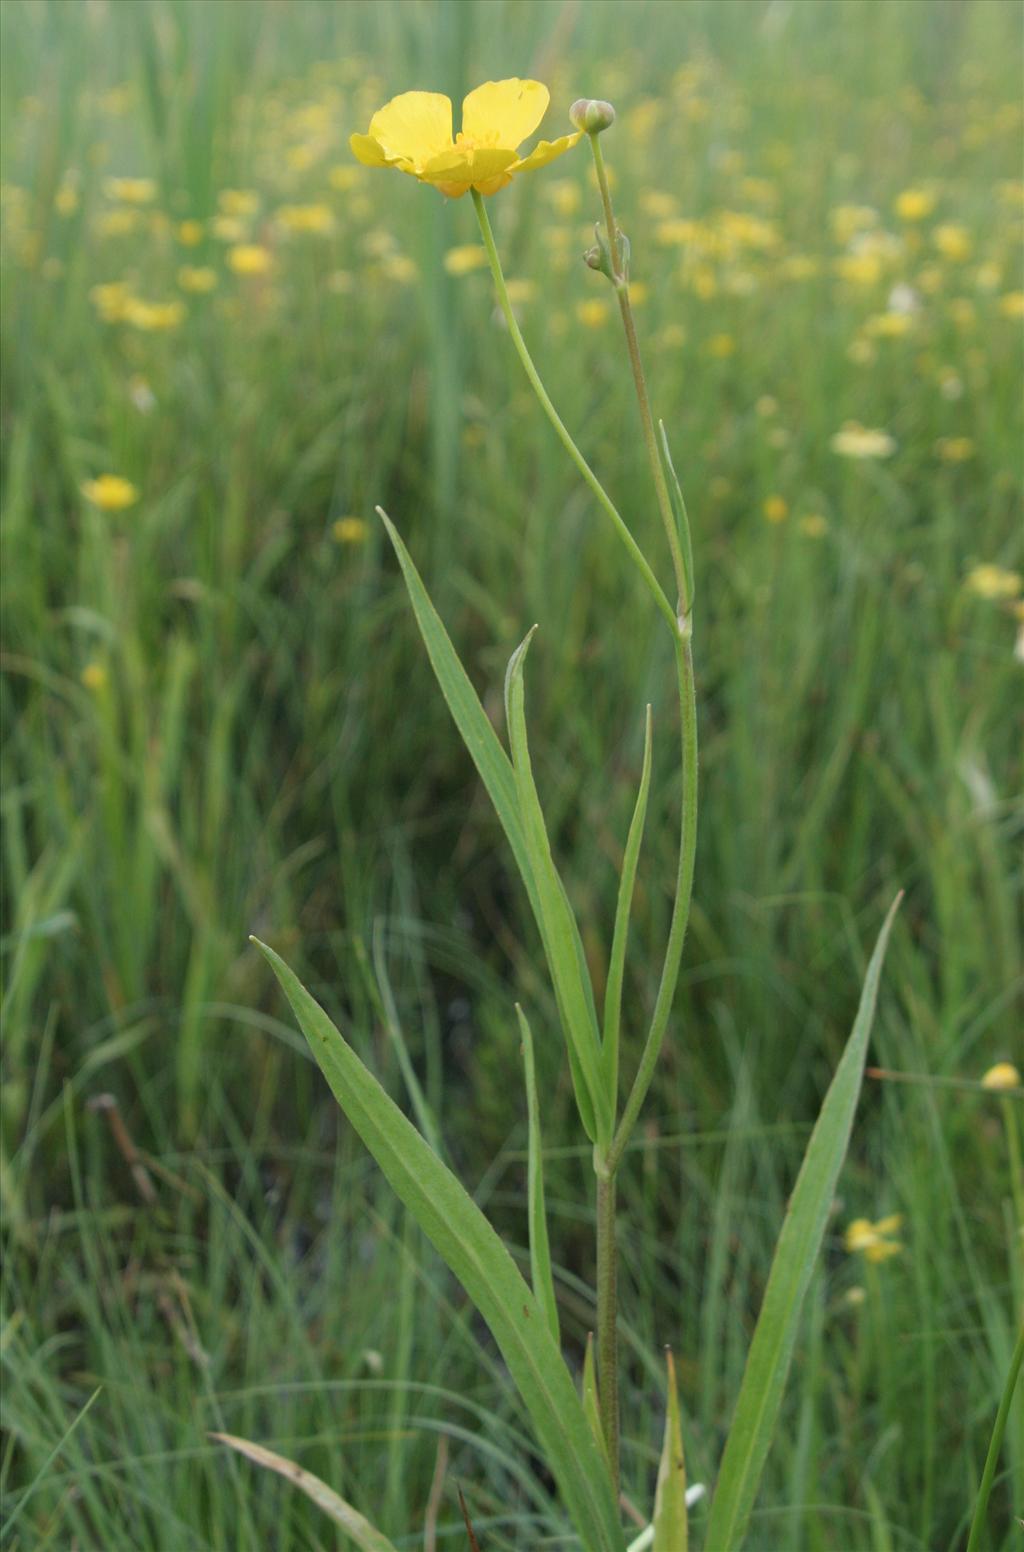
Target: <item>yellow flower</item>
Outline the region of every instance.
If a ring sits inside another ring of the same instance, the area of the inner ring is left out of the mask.
[[[100,237],[116,237],[128,235],[136,230],[139,224],[139,214],[136,210],[119,208],[101,213],[96,219],[95,226],[97,233]]]
[[[609,308],[605,299],[591,298],[578,303],[576,309],[576,316],[583,325],[588,328],[597,328],[603,326],[609,315]]]
[[[107,198],[126,204],[144,204],[152,202],[156,194],[156,185],[153,179],[146,178],[107,178],[104,183],[104,192]]]
[[[981,1080],[981,1084],[984,1089],[992,1091],[999,1091],[1017,1088],[1022,1085],[1021,1074],[1013,1064],[1004,1061],[996,1064],[986,1071]]]
[[[940,253],[946,258],[954,262],[961,262],[969,258],[972,250],[972,241],[970,233],[964,226],[952,222],[938,226],[933,233],[933,240]]]
[[[713,358],[724,360],[736,353],[736,342],[732,335],[725,333],[719,333],[710,338],[706,344],[706,350]]]
[[[202,241],[203,233],[203,225],[196,219],[187,219],[180,222],[176,230],[177,239],[184,246],[191,247],[196,246]]]
[[[178,284],[183,290],[195,293],[207,293],[213,290],[218,282],[217,272],[213,268],[206,266],[182,266],[178,271],[177,278]]]
[[[510,301],[515,305],[525,303],[534,299],[536,294],[536,287],[534,281],[528,278],[512,278],[507,281],[507,289]]]
[[[368,535],[369,529],[368,524],[362,519],[355,516],[348,516],[337,519],[332,525],[332,533],[335,540],[342,544],[357,544],[363,542]]]
[[[970,438],[963,436],[938,439],[935,444],[935,451],[943,461],[953,463],[967,461],[974,455],[975,447],[974,442]]]
[[[105,473],[92,480],[85,481],[81,487],[81,492],[87,501],[104,511],[112,512],[125,510],[137,502],[139,493],[136,487],[123,477],[113,474]]]
[[[65,180],[57,191],[54,202],[57,213],[64,218],[69,217],[77,210],[79,203],[79,194],[76,186],[73,181]]]
[[[1012,319],[1024,319],[1024,291],[1017,291],[1005,294],[999,300],[999,310],[1002,315]]]
[[[901,1242],[894,1238],[902,1223],[901,1215],[895,1214],[884,1218],[873,1224],[868,1219],[856,1219],[848,1225],[844,1240],[845,1248],[848,1253],[862,1253],[869,1262],[878,1264],[901,1252],[903,1248]]]
[[[816,513],[804,515],[800,520],[800,530],[808,538],[822,538],[828,529],[828,521],[823,515]]]
[[[332,211],[327,205],[320,203],[305,205],[286,205],[279,208],[276,213],[276,220],[286,230],[292,233],[308,233],[318,235],[327,235],[334,230],[334,219]]]
[[[134,299],[127,283],[119,281],[99,284],[91,288],[89,296],[102,320],[110,323],[124,321],[127,317],[130,305]]]
[[[219,215],[213,220],[211,229],[215,237],[220,241],[231,244],[243,243],[248,233],[248,228],[246,222],[234,216]]]
[[[467,244],[449,249],[444,256],[444,268],[450,275],[461,276],[472,272],[486,265],[488,261],[485,249],[479,244]]]
[[[183,303],[177,300],[162,303],[148,302],[140,299],[130,298],[125,302],[124,321],[133,327],[145,332],[165,331],[178,327],[186,316],[186,309]]]
[[[896,213],[902,221],[913,222],[924,220],[933,212],[936,202],[935,195],[931,191],[915,188],[909,188],[898,195],[894,206]]]
[[[1015,598],[1021,591],[1022,580],[1020,574],[991,563],[983,563],[976,566],[970,571],[965,579],[964,585],[968,591],[985,600],[996,601]]]
[[[785,499],[777,495],[772,495],[763,502],[762,510],[766,521],[774,525],[780,524],[787,518],[789,510],[788,505]]]
[[[82,685],[87,689],[94,692],[101,690],[107,683],[107,672],[103,665],[95,661],[91,661],[83,668],[80,678]]]
[[[858,423],[852,421],[846,423],[830,440],[831,449],[842,456],[860,460],[883,458],[891,455],[896,449],[896,442],[886,430],[865,428]]]
[[[246,276],[259,276],[267,273],[272,263],[272,256],[268,248],[255,244],[240,244],[231,248],[228,255],[228,264],[235,274]]]
[[[553,142],[541,141],[525,159],[518,156],[518,147],[537,128],[549,105],[549,90],[539,82],[514,78],[480,85],[463,100],[463,127],[453,139],[451,100],[443,94],[414,91],[399,94],[373,115],[367,134],[352,134],[349,144],[356,158],[366,166],[394,167],[434,187],[451,198],[460,197],[471,189],[488,196],[506,186],[516,174],[546,165],[576,144],[582,132],[566,135]]]
[[[257,213],[260,201],[257,193],[247,190],[224,189],[218,194],[218,208],[223,215],[229,218],[249,219]]]
[[[871,317],[865,322],[865,333],[871,338],[898,338],[909,334],[914,326],[913,316],[906,312],[891,310]]]

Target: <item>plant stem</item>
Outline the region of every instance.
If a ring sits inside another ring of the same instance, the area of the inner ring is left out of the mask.
[[[589,138],[604,211],[613,280],[623,324],[640,413],[645,445],[650,463],[658,504],[670,549],[681,611],[687,599],[687,590],[681,545],[656,438],[650,402],[629,295],[628,279],[622,268],[617,239],[618,230],[611,203],[610,190],[598,133],[590,133]]]
[[[598,1172],[596,1203],[597,1303],[597,1358],[599,1411],[614,1490],[617,1498],[619,1490],[619,1415],[618,1382],[616,1210],[616,1187],[613,1173]]]
[[[659,610],[668,620],[675,636],[678,632],[677,616],[626,524],[576,444],[550,399],[530,355],[512,308],[483,197],[474,188],[472,197],[494,281],[498,299],[514,345],[533,389],[543,409],[584,480],[612,521],[632,560],[640,572]]]
[[[976,1503],[966,1552],[978,1552],[986,1523],[988,1503],[1015,1388],[1024,1356],[1024,1322],[1022,1322],[1011,1361],[1004,1391],[997,1414],[985,1463]]]

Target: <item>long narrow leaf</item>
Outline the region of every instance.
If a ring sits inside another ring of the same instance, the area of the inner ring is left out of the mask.
[[[211,1437],[264,1468],[284,1477],[303,1493],[350,1536],[362,1552],[397,1552],[393,1543],[319,1478],[288,1459],[248,1440],[222,1433],[211,1433]]]
[[[547,1328],[541,1309],[499,1237],[470,1196],[390,1098],[279,955],[254,939],[276,974],[315,1057],[343,1111],[399,1196],[460,1282],[490,1328],[532,1420],[547,1463],[558,1484],[562,1501],[587,1552],[622,1552],[623,1538],[609,1480],[567,1367]]]
[[[532,1034],[527,1018],[518,1003],[516,1009],[521,1035],[528,1110],[528,1208],[532,1290],[546,1317],[549,1331],[556,1346],[560,1345],[559,1321],[553,1279],[545,1206],[542,1142]]]
[[[666,1350],[667,1376],[667,1397],[665,1430],[657,1480],[653,1522],[653,1552],[688,1552],[688,1520],[685,1464],[676,1376],[672,1352]]]
[[[544,930],[540,904],[521,818],[514,769],[490,722],[401,537],[382,508],[377,507],[398,559],[420,632],[438,682],[460,734],[488,792],[524,882],[534,916],[543,937]],[[578,979],[583,988],[589,1020],[597,1034],[596,1012],[582,942],[560,880],[558,885],[570,925]],[[567,1042],[576,1093],[582,1090],[582,1074],[567,1031],[567,1013],[556,985],[556,999]]]
[[[617,1109],[618,1097],[619,1044],[622,988],[630,918],[640,849],[644,832],[652,765],[652,711],[649,704],[646,710],[643,764],[638,794],[628,833],[620,878],[612,945],[605,993],[602,1053],[606,1086],[613,1115]]]
[[[582,1379],[582,1398],[584,1410],[603,1459],[608,1460],[607,1446],[600,1414],[600,1407],[594,1350],[593,1332],[588,1332],[586,1343]]]
[[[883,961],[900,894],[890,908],[870,960],[853,1028],[810,1138],[779,1237],[723,1457],[704,1544],[715,1552],[736,1552],[743,1542],[782,1399],[805,1296],[821,1246],[840,1169],[845,1158],[859,1094]]]
[[[572,911],[553,859],[542,810],[533,777],[526,727],[523,668],[535,626],[510,658],[505,679],[505,703],[521,819],[539,903],[541,936],[564,1022],[580,1116],[591,1140],[606,1145],[610,1139],[611,1113],[600,1069],[600,1044],[592,998],[587,996],[589,977],[577,954],[579,936]]]

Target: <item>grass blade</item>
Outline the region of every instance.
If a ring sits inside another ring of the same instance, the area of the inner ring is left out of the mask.
[[[887,914],[869,964],[854,1025],[811,1136],[780,1233],[721,1466],[706,1533],[706,1546],[718,1552],[736,1552],[743,1541],[782,1399],[804,1298],[820,1248],[841,1165],[846,1153],[859,1094],[883,961],[895,913],[902,898],[899,894]]]
[[[588,1552],[622,1552],[623,1538],[608,1477],[565,1362],[551,1338],[540,1307],[496,1232],[465,1190],[383,1089],[279,955],[254,939],[276,974],[315,1057],[343,1111],[399,1196],[460,1282],[490,1328],[529,1413],[548,1465],[558,1484],[562,1502]]]
[[[397,1552],[393,1543],[319,1478],[286,1458],[260,1445],[228,1434],[215,1432],[209,1435],[263,1468],[276,1473],[292,1483],[350,1536],[362,1552]]]
[[[672,1352],[666,1349],[667,1377],[667,1398],[665,1430],[657,1480],[653,1521],[653,1552],[688,1552],[688,1524],[685,1461],[682,1437],[677,1384]]]
[[[649,704],[646,709],[643,766],[638,794],[627,837],[618,892],[613,938],[605,994],[602,1051],[606,1086],[613,1115],[617,1109],[618,1093],[619,1040],[621,1016],[621,998],[631,910],[640,849],[644,832],[652,765],[652,711]]]
[[[542,1144],[532,1034],[527,1018],[521,1007],[517,1003],[516,1010],[521,1032],[528,1108],[528,1207],[532,1286],[534,1294],[546,1317],[549,1331],[556,1346],[560,1346],[559,1321],[553,1279],[545,1207]]]
[[[611,1134],[611,1111],[605,1086],[602,1082],[600,1042],[589,979],[584,962],[575,919],[553,859],[541,805],[533,777],[525,720],[524,664],[535,626],[509,659],[505,682],[505,705],[520,814],[532,872],[537,891],[541,934],[565,1032],[580,1118],[591,1140],[606,1146]]]
[[[995,1421],[974,1511],[969,1537],[967,1552],[976,1552],[980,1546],[986,1523],[988,1504],[1004,1435],[1016,1386],[1024,1357],[1024,1323],[1022,1323],[1011,1360],[1006,1382]]]

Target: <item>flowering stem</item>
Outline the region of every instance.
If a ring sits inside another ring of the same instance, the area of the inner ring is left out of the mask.
[[[678,630],[676,614],[626,524],[565,426],[546,391],[527,348],[513,311],[483,197],[474,189],[472,195],[477,217],[490,265],[498,299],[514,345],[533,389],[543,409],[584,480],[612,521],[631,558],[641,574],[659,610],[667,619],[676,635]]]
[[[618,231],[613,212],[609,185],[598,133],[589,133],[589,139],[603,206],[613,280],[623,324],[640,413],[644,440],[651,468],[658,504],[671,554],[681,611],[688,602],[686,575],[679,535],[657,442],[650,402],[629,295],[628,279],[623,268],[617,239]]]

